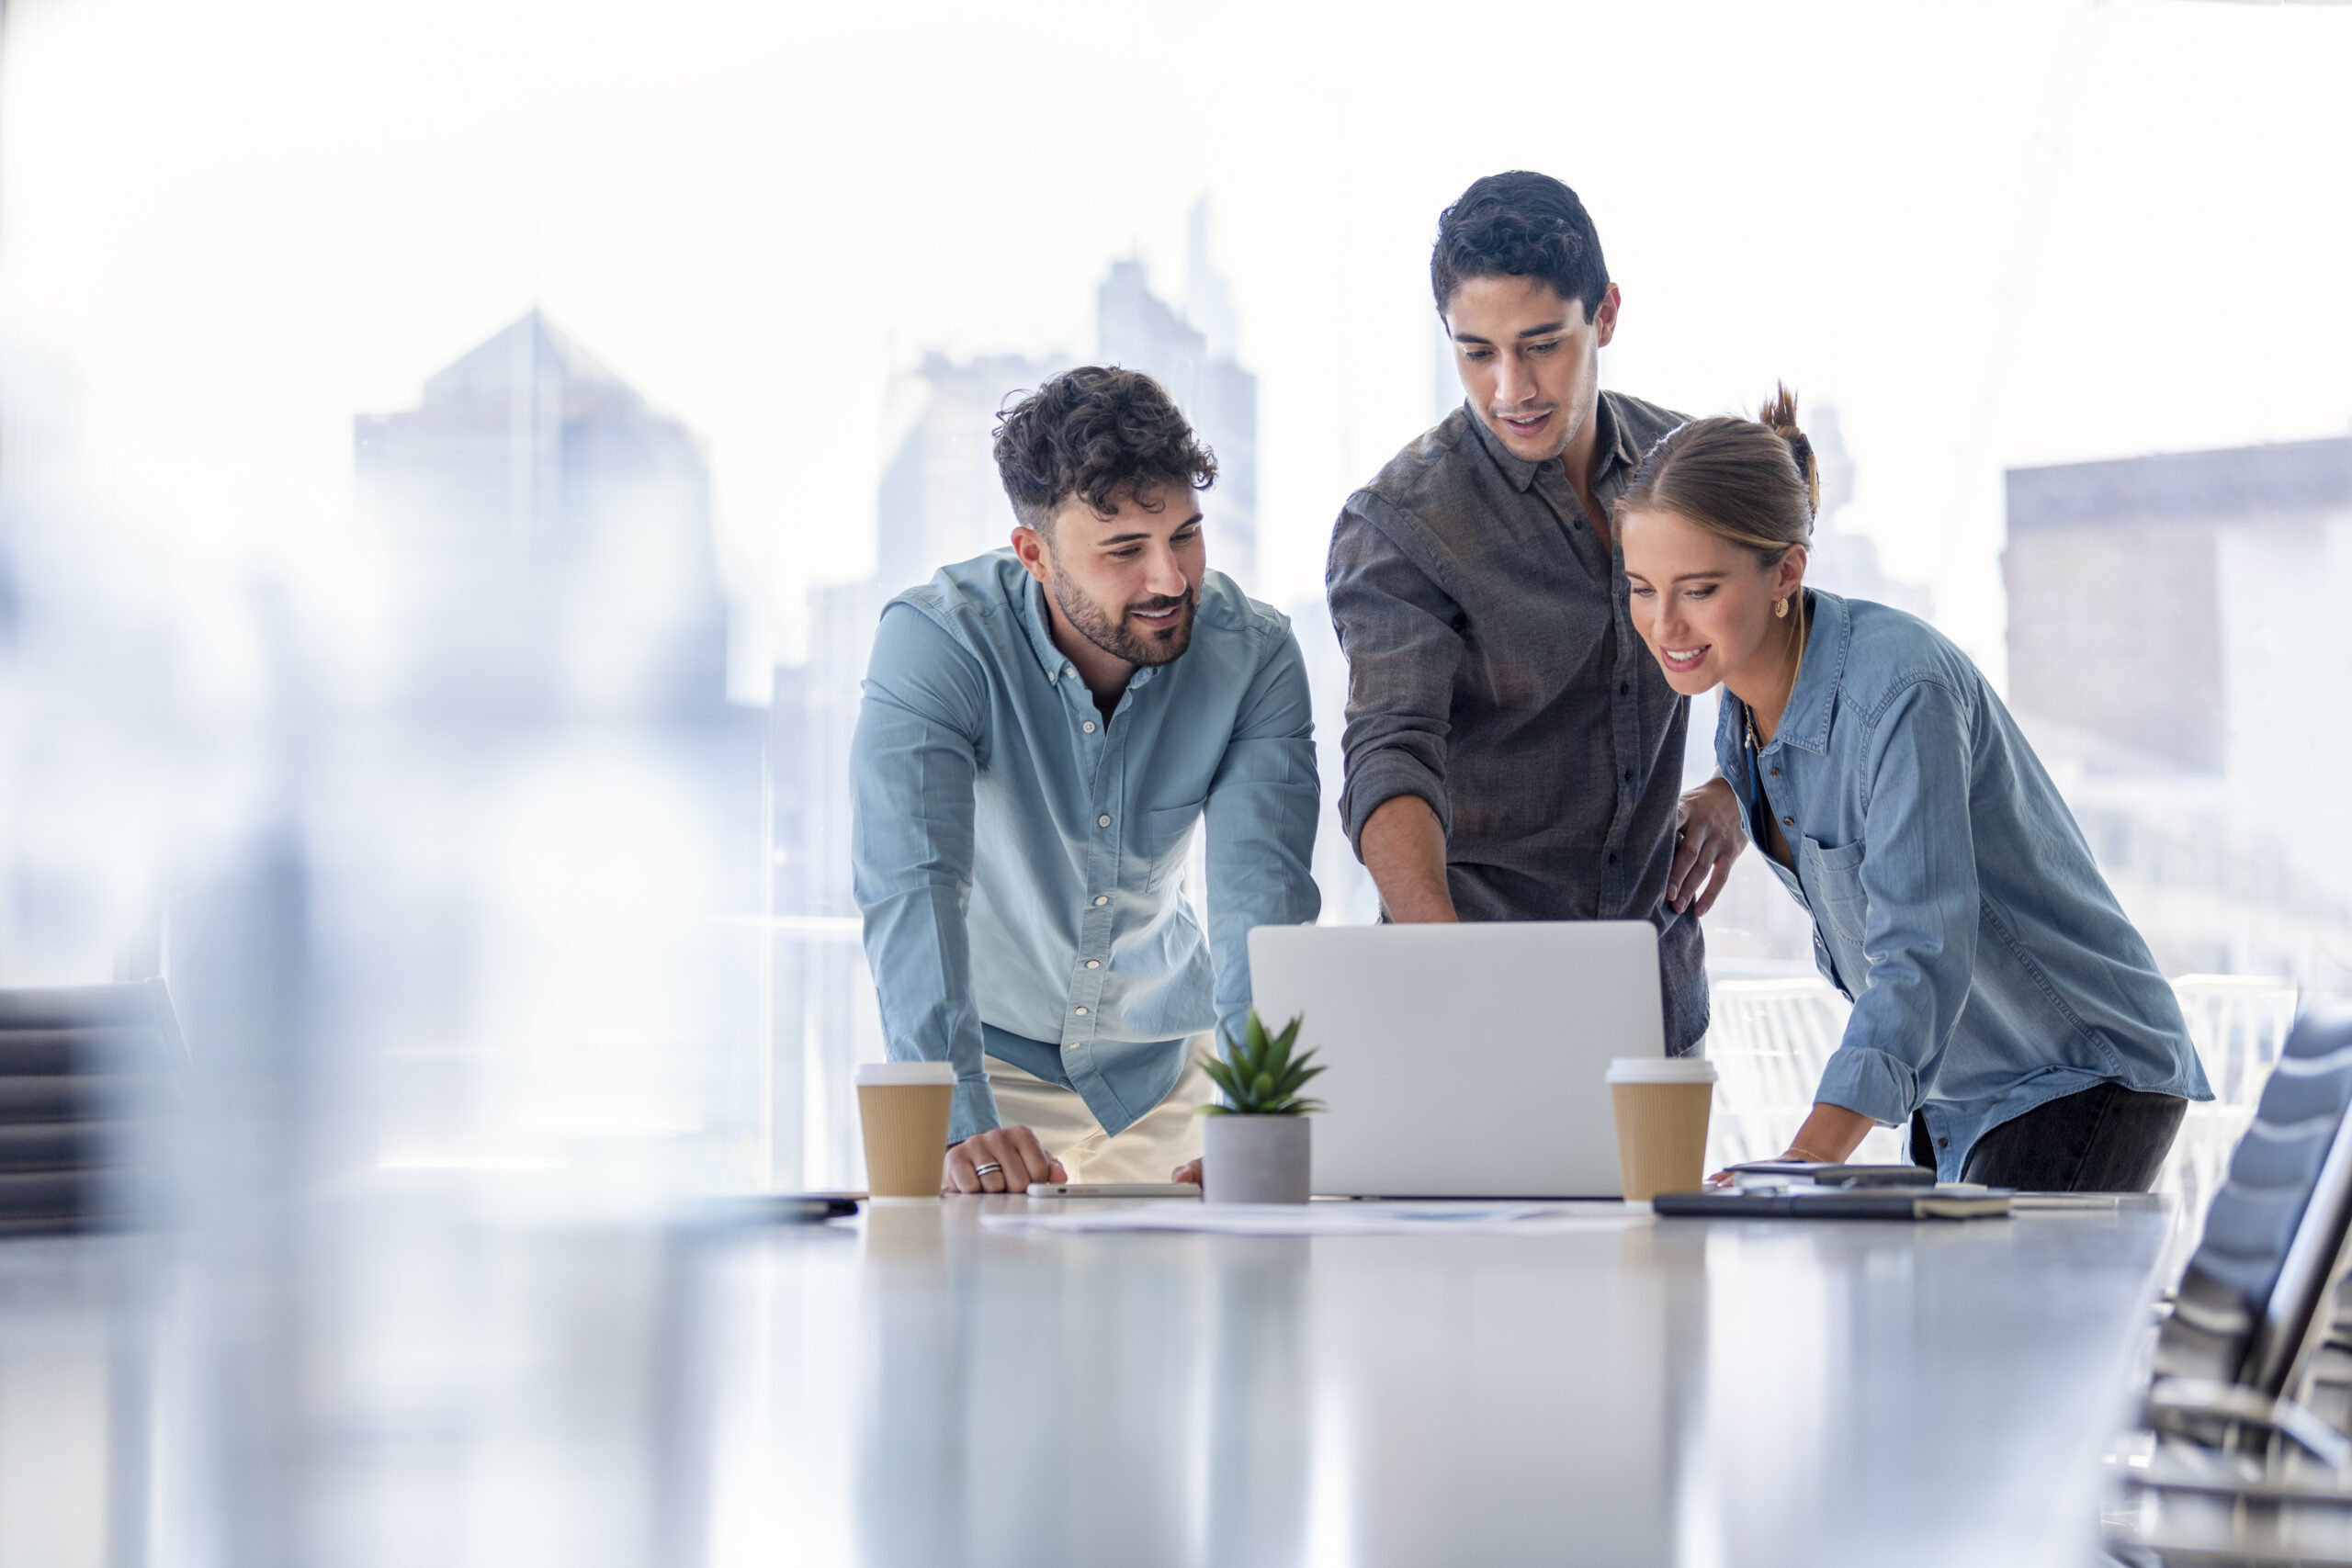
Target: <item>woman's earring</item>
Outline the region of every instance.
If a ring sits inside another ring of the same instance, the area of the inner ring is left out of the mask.
[[[1785,618],[1788,612],[1788,601],[1785,597],[1775,601],[1775,613],[1776,618]]]

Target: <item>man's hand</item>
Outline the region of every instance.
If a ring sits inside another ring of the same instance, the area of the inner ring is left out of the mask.
[[[944,1156],[942,1192],[947,1196],[969,1193],[1024,1193],[1030,1182],[1062,1182],[1068,1179],[1063,1165],[1045,1152],[1030,1127],[1016,1125],[979,1133],[948,1148]]]
[[[1678,805],[1678,841],[1665,894],[1672,909],[1703,917],[1712,908],[1726,881],[1733,863],[1747,844],[1737,798],[1727,783],[1720,776],[1682,795]]]
[[[1175,1168],[1170,1177],[1170,1182],[1180,1184],[1189,1183],[1198,1185],[1203,1181],[1203,1160],[1199,1156]]]

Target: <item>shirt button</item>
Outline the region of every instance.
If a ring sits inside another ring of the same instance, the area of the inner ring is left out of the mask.
[[[1108,814],[1098,816],[1098,827],[1109,828],[1112,822],[1112,818]]]
[[[1793,817],[1783,816],[1781,820],[1784,826],[1794,826]]]
[[[1087,961],[1086,967],[1091,970],[1101,968],[1100,961],[1091,960]]]
[[[1937,1146],[1940,1149],[1949,1147],[1949,1138],[1939,1138],[1937,1142]]]
[[[1618,853],[1615,852],[1611,852],[1608,855],[1608,863],[1611,865],[1618,863]]]
[[[1634,775],[1633,770],[1626,770],[1623,775],[1625,782],[1630,783],[1634,782]]]
[[[1074,677],[1077,673],[1073,665],[1069,664],[1066,664],[1063,669],[1062,673],[1066,675]]]
[[[1629,683],[1621,682],[1619,689],[1620,694],[1627,694],[1629,691]]]
[[[1094,732],[1097,727],[1093,720],[1083,721],[1081,728],[1083,731],[1089,733]]]
[[[1107,896],[1097,896],[1093,901],[1096,907],[1100,907],[1107,904],[1108,900]]]
[[[1080,1006],[1075,1009],[1076,1013],[1082,1016],[1087,1014],[1089,1010],[1083,1006]]]
[[[1781,771],[1777,767],[1773,767],[1768,770],[1770,776],[1778,777]]]

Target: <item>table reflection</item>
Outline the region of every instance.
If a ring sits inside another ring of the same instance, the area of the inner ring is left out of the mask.
[[[1545,1560],[1686,1565],[1929,1562],[2077,1564],[2094,1540],[2099,1449],[2117,1420],[2168,1216],[2157,1206],[1945,1226],[1649,1221],[1554,1235],[1261,1237],[988,1230],[978,1217],[1019,1199],[881,1206],[856,1222],[770,1229],[639,1219],[560,1220],[465,1186],[394,1188],[309,1213],[273,1268],[229,1269],[181,1238],[121,1237],[7,1249],[0,1277],[0,1561],[50,1563],[850,1564],[1381,1564]]]

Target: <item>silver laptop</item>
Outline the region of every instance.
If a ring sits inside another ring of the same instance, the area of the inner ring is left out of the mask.
[[[1249,935],[1254,1005],[1271,1031],[1303,1014],[1299,1048],[1315,1047],[1327,1069],[1306,1090],[1329,1107],[1313,1120],[1313,1190],[1319,1194],[1373,1197],[1617,1198],[1622,1193],[1605,1070],[1611,1057],[1664,1055],[1657,934],[1646,921],[1565,921],[1353,927],[1261,926]]]

